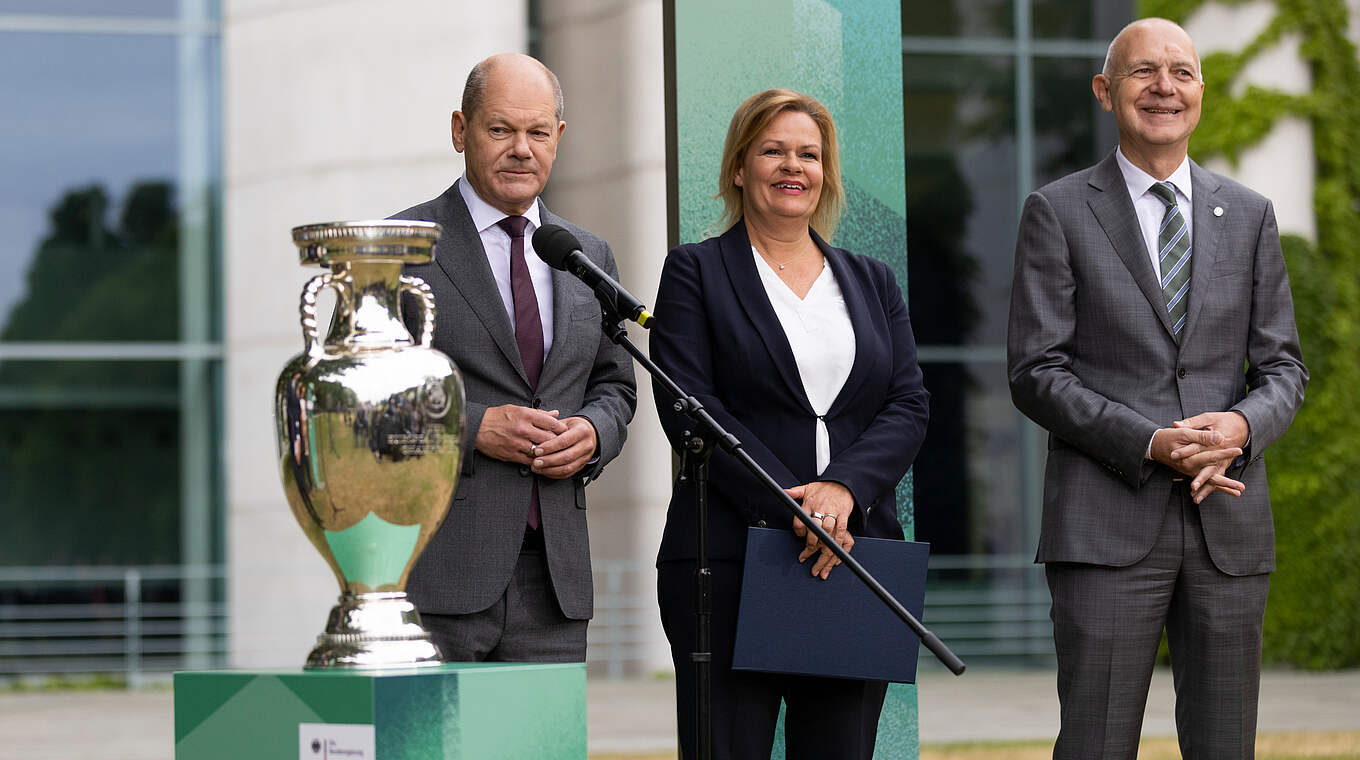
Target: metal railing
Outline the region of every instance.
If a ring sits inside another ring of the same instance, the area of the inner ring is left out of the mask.
[[[992,662],[1016,665],[1050,665],[1054,660],[1051,622],[1049,618],[1050,597],[1042,567],[1033,563],[1032,557],[1016,555],[942,555],[930,557],[923,622],[959,655],[971,664]]]
[[[141,684],[148,676],[186,669],[224,667],[227,661],[227,607],[222,587],[227,573],[224,567],[135,566],[131,567],[50,567],[0,568],[0,681],[38,675],[106,674],[121,677],[130,688]],[[989,661],[1013,664],[1050,664],[1053,660],[1052,628],[1048,618],[1049,596],[1043,573],[1027,556],[932,556],[928,578],[924,622],[970,664]],[[659,627],[654,599],[655,571],[648,561],[596,561],[596,614],[588,630],[587,662],[592,675],[614,678],[640,675],[658,648]]]
[[[220,588],[212,594],[213,585],[220,586],[226,575],[223,567],[157,566],[115,567],[38,567],[0,568],[0,680],[40,675],[104,674],[122,677],[129,688],[139,686],[149,674],[219,666],[226,661],[227,611]]]
[[[587,630],[587,663],[591,673],[615,679],[630,675],[642,675],[639,671],[648,661],[649,647],[659,635],[660,627],[654,592],[642,589],[655,589],[655,568],[650,562],[622,560],[603,561],[597,560],[592,565],[595,581],[595,607],[594,616]]]

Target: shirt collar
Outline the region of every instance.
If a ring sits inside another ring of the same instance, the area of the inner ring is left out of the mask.
[[[1145,195],[1153,184],[1159,181],[1128,160],[1122,152],[1122,148],[1116,148],[1116,159],[1131,198],[1136,201]],[[1192,200],[1191,189],[1191,175],[1188,154],[1176,169],[1166,180],[1175,186],[1176,190],[1188,200]]]
[[[479,234],[495,225],[508,215],[482,199],[472,186],[464,172],[458,183],[459,189],[475,226]],[[526,229],[526,234],[530,234],[541,226],[540,215],[540,205],[537,198],[523,215],[530,223],[530,227]]]

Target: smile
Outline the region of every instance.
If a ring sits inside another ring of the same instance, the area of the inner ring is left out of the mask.
[[[1168,114],[1173,115],[1181,113],[1181,109],[1159,108],[1150,107],[1142,109],[1146,112],[1156,114]]]
[[[807,189],[803,185],[794,183],[778,183],[773,186],[777,189],[797,190],[799,191]]]

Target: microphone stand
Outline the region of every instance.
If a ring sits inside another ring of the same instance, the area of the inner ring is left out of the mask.
[[[608,338],[627,352],[675,399],[673,409],[693,422],[693,429],[683,432],[681,478],[692,478],[696,493],[697,544],[695,582],[696,651],[690,654],[696,668],[697,757],[702,760],[712,757],[711,728],[711,636],[712,574],[707,555],[707,490],[709,461],[715,444],[741,462],[790,513],[803,524],[906,624],[924,645],[955,675],[962,675],[966,666],[938,637],[921,623],[855,559],[826,532],[819,521],[808,515],[742,447],[742,443],[724,429],[693,396],[689,395],[628,338],[622,316],[617,313],[611,299],[599,297],[602,309],[602,329]]]

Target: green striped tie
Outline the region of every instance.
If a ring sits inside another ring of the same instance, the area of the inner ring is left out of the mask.
[[[1149,188],[1167,207],[1158,235],[1158,256],[1160,271],[1160,283],[1173,333],[1178,342],[1185,325],[1190,285],[1191,240],[1187,224],[1177,204],[1174,186],[1168,182],[1156,182]]]

